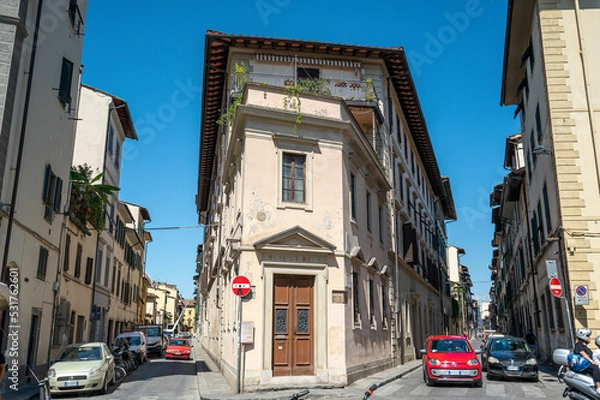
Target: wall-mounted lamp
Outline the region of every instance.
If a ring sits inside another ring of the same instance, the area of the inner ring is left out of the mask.
[[[545,149],[543,146],[539,145],[533,148],[533,151],[532,151],[534,155],[551,155],[553,151]]]

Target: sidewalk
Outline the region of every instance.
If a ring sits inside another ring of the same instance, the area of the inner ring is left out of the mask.
[[[193,339],[194,345],[193,350],[194,358],[196,362],[198,378],[198,384],[201,400],[223,400],[227,399],[238,400],[272,400],[287,399],[294,393],[298,392],[304,388],[275,390],[268,392],[257,392],[241,394],[235,394],[235,388],[230,387],[212,360],[204,350],[198,340]],[[345,388],[310,388],[310,399],[342,398],[356,399],[362,397],[366,389],[375,383],[379,387],[398,379],[407,374],[421,367],[421,360],[413,360],[403,365],[386,370],[357,381]]]

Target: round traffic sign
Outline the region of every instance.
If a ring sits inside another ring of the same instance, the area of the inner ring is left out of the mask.
[[[251,288],[251,284],[248,278],[240,275],[235,277],[232,282],[232,289],[234,294],[240,297],[244,297],[245,296],[250,292]]]
[[[561,283],[559,279],[555,277],[554,277],[550,279],[549,285],[551,293],[556,297],[560,297],[562,294],[562,288]]]
[[[577,286],[575,290],[577,295],[580,296],[585,296],[587,294],[587,290],[586,286],[585,286],[579,285],[581,286]]]

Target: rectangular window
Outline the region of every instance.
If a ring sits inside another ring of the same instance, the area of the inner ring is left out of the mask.
[[[45,170],[43,191],[42,198],[44,205],[44,218],[49,221],[52,221],[56,212],[60,212],[62,199],[62,179],[56,176],[53,172],[50,164],[47,164]]]
[[[114,129],[111,122],[109,121],[108,125],[107,136],[107,149],[108,153],[112,156],[113,154],[114,134]]]
[[[305,171],[306,155],[283,153],[282,180],[282,200],[286,202],[305,203],[306,199],[306,178]]]
[[[84,279],[85,284],[91,284],[92,280],[92,276],[93,270],[94,259],[90,257],[88,257],[86,262],[85,281]]]
[[[60,81],[60,84],[58,92],[58,97],[61,102],[65,107],[70,105],[72,100],[71,93],[73,73],[73,69],[74,67],[73,62],[63,57],[62,62]]]
[[[95,279],[96,283],[100,283],[101,282],[102,274],[103,252],[102,250],[98,250],[97,259],[96,257],[97,263],[95,273]]]
[[[37,278],[45,281],[47,271],[47,267],[49,251],[45,247],[41,246],[40,246],[38,258]]]
[[[399,168],[398,170],[398,189],[399,195],[398,193],[399,199],[403,202],[404,200],[404,180],[402,171]]]
[[[354,174],[350,174],[350,202],[351,216],[353,220],[356,220],[356,178]]]
[[[553,296],[554,298],[554,305],[556,312],[556,325],[558,329],[564,329],[564,323],[562,309],[562,303],[561,299],[558,298]]]
[[[120,167],[121,148],[121,144],[117,141],[115,144],[115,153],[114,164],[116,169],[118,170]]]
[[[534,259],[537,254],[539,250],[539,242],[538,237],[539,239],[538,233],[537,235],[538,227],[537,217],[534,211],[531,221],[532,235],[534,255]]]
[[[79,278],[81,274],[81,270],[82,256],[83,250],[82,245],[78,243],[77,247],[77,251],[75,263],[75,267],[74,276],[77,278]]]
[[[108,288],[109,281],[110,263],[110,258],[107,254],[105,265],[104,283],[104,287],[106,287]]]
[[[549,234],[551,230],[552,226],[551,217],[548,199],[547,185],[544,183],[542,194],[543,199],[544,207],[546,222],[546,230],[547,234]]]
[[[396,121],[397,139],[399,144],[401,145],[402,143],[402,130],[400,124],[400,120],[398,115],[396,115]]]
[[[297,78],[300,79],[316,79],[320,78],[320,69],[316,68],[297,67]]]
[[[375,327],[375,302],[374,295],[375,297],[373,280],[369,278],[368,282],[369,296],[369,319],[371,327]]]
[[[354,326],[360,326],[360,309],[359,294],[359,290],[358,273],[353,272],[352,277],[352,285],[353,307],[353,318]]]
[[[115,294],[115,285],[116,273],[117,263],[116,258],[113,264],[112,274],[111,289],[111,293]]]
[[[543,224],[542,212],[541,203],[542,202],[538,201],[537,206],[537,213],[539,221],[538,224],[538,232],[536,233],[539,237],[540,243],[540,245],[544,243],[545,241],[545,234]]]
[[[378,234],[380,243],[384,244],[383,243],[383,210],[381,206],[379,206],[378,209]]]
[[[372,218],[371,216],[372,212],[371,207],[371,196],[370,192],[367,191],[366,196],[366,216],[367,228],[368,232],[372,232]]]
[[[69,271],[70,257],[71,235],[67,234],[65,240],[65,247],[63,265],[63,271]]]
[[[121,277],[121,270],[119,267],[118,274],[116,289],[116,295],[119,296],[120,296],[121,290],[120,291]]]
[[[387,297],[388,299],[387,290],[387,283],[384,279],[381,284],[381,303],[382,321],[382,325],[383,329],[387,329],[388,325],[388,320],[387,316],[388,312],[388,302]]]
[[[77,0],[70,0],[69,5],[68,16],[74,31],[77,35],[81,35],[81,28],[83,24],[83,19],[81,15]]]

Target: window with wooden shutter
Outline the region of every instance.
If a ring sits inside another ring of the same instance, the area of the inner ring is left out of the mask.
[[[38,279],[45,280],[47,271],[47,265],[49,252],[48,251],[45,247],[41,246],[39,252],[38,260],[37,277]]]
[[[73,73],[73,69],[74,67],[73,62],[65,58],[62,59],[62,64],[60,80],[60,84],[58,93],[58,97],[65,107],[70,105],[72,100],[71,94]]]
[[[63,265],[63,271],[66,271],[65,272],[69,270],[70,259],[70,255],[71,237],[69,234],[66,235],[65,244],[64,258]]]
[[[75,263],[75,267],[74,276],[77,278],[79,278],[81,274],[81,268],[82,258],[83,248],[82,246],[79,242],[77,246],[77,251]]]
[[[86,264],[85,279],[85,284],[91,284],[92,280],[93,265],[94,259],[89,257],[88,256]]]

